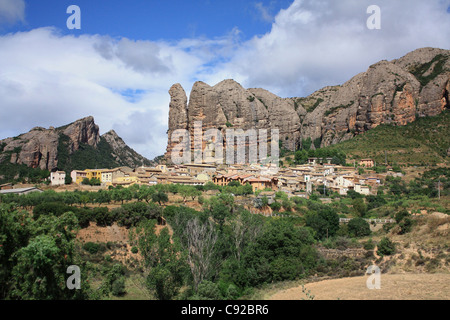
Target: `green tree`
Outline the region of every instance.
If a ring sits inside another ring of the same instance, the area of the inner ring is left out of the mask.
[[[362,218],[355,218],[350,221],[348,225],[348,232],[350,236],[355,237],[363,237],[367,236],[371,234],[370,226],[369,223]]]
[[[152,195],[152,198],[153,202],[157,202],[161,207],[162,205],[162,203],[167,203],[169,200],[167,194],[163,192],[159,191],[158,192]]]
[[[148,203],[152,200],[152,198],[153,194],[157,191],[155,189],[149,186],[144,185],[139,189],[138,196],[138,200],[140,201],[144,201]]]
[[[306,226],[311,227],[316,233],[316,238],[322,240],[328,237],[333,237],[339,229],[339,217],[333,208],[326,206],[319,205],[318,207],[311,207],[310,210],[313,209],[314,211],[307,214],[306,219]]]
[[[365,216],[367,212],[367,206],[362,198],[357,198],[352,201],[353,209],[354,212],[357,217],[365,217]]]
[[[72,177],[70,176],[71,175],[66,173],[65,180],[65,184],[68,185],[72,184],[73,180],[72,182]]]
[[[184,279],[187,272],[186,258],[177,241],[172,242],[167,228],[163,229],[157,237],[155,231],[155,222],[144,222],[139,226],[137,234],[139,235],[138,242],[139,248],[144,258],[145,266],[149,271],[146,280],[147,288],[160,300],[171,300],[178,294],[180,289],[184,283]]]

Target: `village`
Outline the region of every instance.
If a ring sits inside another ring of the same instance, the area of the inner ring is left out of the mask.
[[[271,194],[281,190],[290,197],[298,197],[307,198],[319,188],[325,189],[327,193],[335,193],[345,197],[350,190],[365,195],[376,195],[379,187],[383,185],[387,175],[399,175],[391,171],[380,174],[371,169],[376,165],[372,159],[363,159],[356,165],[351,167],[331,164],[332,159],[309,158],[308,164],[281,168],[274,165],[236,165],[190,164],[167,166],[169,165],[158,165],[154,167],[141,167],[134,169],[127,167],[121,167],[113,169],[97,169],[77,170],[71,171],[71,183],[77,185],[87,184],[94,179],[102,187],[128,187],[135,184],[144,185],[175,184],[193,186],[203,186],[209,182],[219,186],[226,186],[233,182],[237,182],[241,185],[251,184],[254,193],[264,192],[270,198]],[[67,184],[66,173],[62,171],[51,172],[50,181],[51,186],[61,186]]]

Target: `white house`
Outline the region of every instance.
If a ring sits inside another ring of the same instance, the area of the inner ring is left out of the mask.
[[[62,171],[55,171],[57,172],[52,172],[50,177],[51,183],[52,186],[56,186],[65,185],[65,183],[66,173]]]

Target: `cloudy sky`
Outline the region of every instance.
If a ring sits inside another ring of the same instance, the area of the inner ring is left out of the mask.
[[[415,49],[428,46],[450,49],[450,0],[279,0],[191,0],[131,0],[127,1],[111,0],[0,0],[0,139],[21,134],[36,126],[61,126],[92,114],[103,133],[113,129],[134,149],[150,159],[164,153],[167,141],[169,89],[174,83],[181,83],[188,94],[194,82],[200,80],[212,85],[229,78],[234,79],[246,87],[263,87],[283,97],[306,96],[325,86],[341,84],[378,61],[396,59]],[[381,10],[381,30],[370,30],[366,25],[371,14],[366,11],[370,5],[377,5]],[[66,8],[75,3],[81,10],[81,30],[67,28],[67,21],[71,16]]]

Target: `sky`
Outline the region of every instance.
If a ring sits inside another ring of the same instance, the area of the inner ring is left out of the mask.
[[[181,83],[188,95],[195,81],[203,81],[213,86],[224,79],[234,79],[247,88],[262,87],[282,97],[304,97],[325,86],[342,84],[380,60],[398,59],[413,50],[423,47],[450,49],[450,0],[248,0],[174,0],[170,1],[152,0],[0,0],[0,139],[18,135],[36,127],[58,127],[88,116],[93,116],[102,133],[114,129],[130,147],[150,159],[163,154],[167,144],[168,115],[170,98],[168,91],[173,84]],[[368,29],[367,21],[373,13],[367,10],[373,4],[380,8],[380,29]],[[73,4],[80,8],[80,29],[68,29],[67,24],[73,13],[66,10]]]

